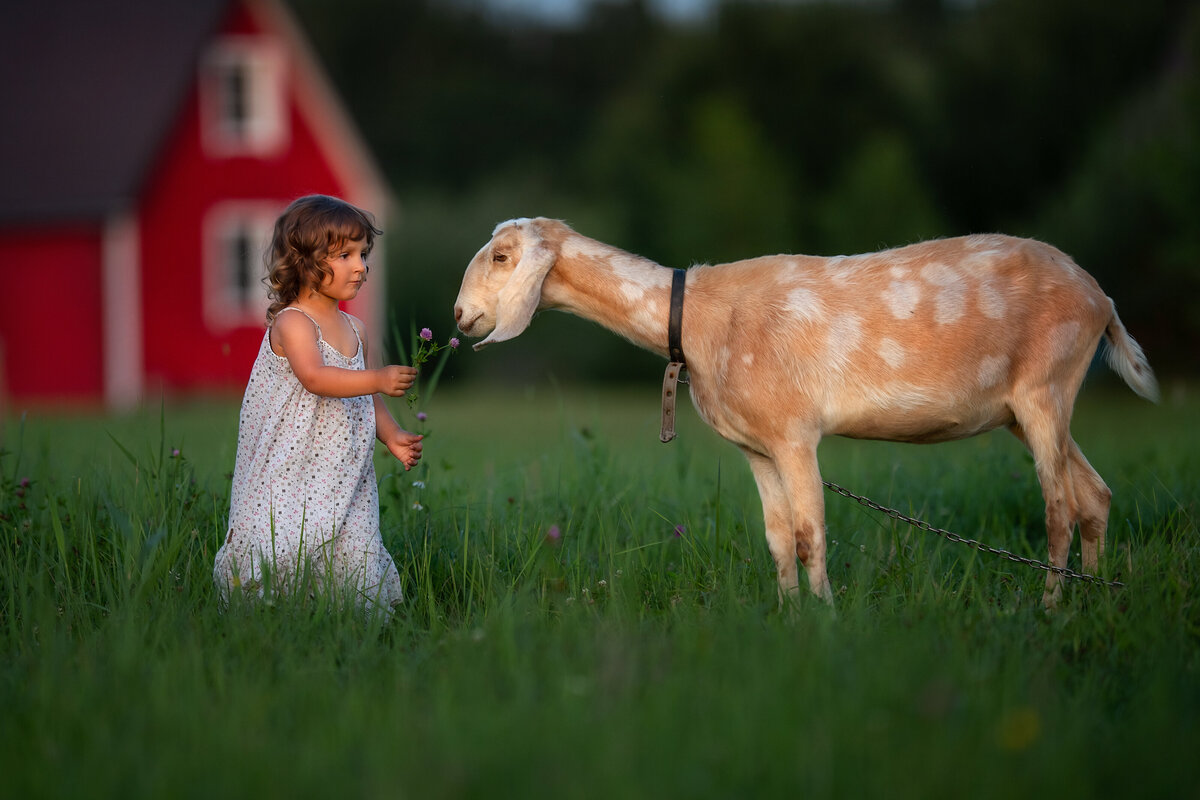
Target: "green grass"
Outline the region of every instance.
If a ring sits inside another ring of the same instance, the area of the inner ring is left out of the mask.
[[[828,797],[1197,796],[1200,792],[1200,609],[1197,605],[1200,400],[1180,388],[1158,408],[1102,387],[1086,387],[1076,415],[1075,438],[1115,492],[1103,573],[1128,583],[1123,590],[1070,584],[1061,610],[1048,617],[1039,607],[1043,574],[907,529],[836,496],[826,496],[836,616],[805,596],[794,614],[780,614],[753,481],[739,454],[708,431],[683,402],[677,441],[658,444],[656,388],[628,394],[539,388],[523,393],[439,394],[430,411],[426,458],[413,474],[379,461],[384,538],[402,573],[408,601],[387,625],[317,601],[218,610],[210,569],[225,521],[236,431],[235,404],[174,404],[119,418],[64,414],[7,421],[0,470],[0,772],[12,797],[348,796],[353,797]],[[830,440],[820,449],[824,477],[947,528],[1032,557],[1045,557],[1041,501],[1030,460],[1012,438],[1000,433],[936,448]]]

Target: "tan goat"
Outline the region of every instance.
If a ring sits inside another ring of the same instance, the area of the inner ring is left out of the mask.
[[[1006,425],[1033,454],[1045,502],[1050,562],[1065,567],[1074,525],[1081,529],[1083,570],[1094,571],[1103,552],[1111,492],[1071,438],[1069,425],[1077,393],[1101,337],[1108,338],[1108,362],[1138,394],[1154,401],[1158,389],[1150,366],[1095,280],[1059,250],[1040,242],[997,235],[979,235],[921,243],[879,253],[833,257],[777,255],[687,270],[681,334],[693,402],[700,416],[748,457],[762,500],[767,541],[777,567],[781,603],[798,589],[797,556],[807,571],[811,592],[832,603],[827,573],[823,494],[817,459],[817,444],[826,435],[920,443],[956,440]],[[666,357],[672,269],[580,235],[560,221],[541,218],[502,222],[467,267],[455,306],[458,328],[469,337],[488,336],[475,349],[520,335],[538,309],[558,309],[596,322],[642,347]],[[1048,572],[1043,603],[1052,607],[1061,596],[1060,576]]]

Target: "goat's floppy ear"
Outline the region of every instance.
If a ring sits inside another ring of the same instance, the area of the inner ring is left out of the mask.
[[[541,300],[541,290],[544,279],[557,259],[557,254],[539,238],[527,245],[518,264],[509,279],[499,292],[496,315],[497,321],[495,328],[487,338],[473,346],[477,350],[489,344],[515,338],[527,328]]]

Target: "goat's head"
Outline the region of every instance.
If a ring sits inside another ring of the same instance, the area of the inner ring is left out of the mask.
[[[545,241],[542,234],[545,220],[521,218],[502,223],[496,227],[490,241],[473,257],[465,273],[455,305],[455,317],[460,331],[468,336],[483,336],[490,331],[484,340],[473,345],[476,350],[489,344],[514,338],[527,328],[541,300],[542,282],[557,259],[557,249]]]

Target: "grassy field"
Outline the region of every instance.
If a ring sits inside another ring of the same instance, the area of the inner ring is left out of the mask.
[[[744,461],[682,406],[677,441],[659,444],[656,388],[620,393],[540,387],[524,392],[470,396],[443,389],[429,409],[426,461],[412,474],[379,460],[383,536],[402,573],[408,601],[391,623],[366,620],[319,600],[218,611],[210,568],[225,522],[236,432],[235,403],[173,404],[118,418],[63,414],[6,419],[0,473],[0,772],[6,797],[777,797],[1200,797],[1200,609],[1199,604],[1200,397],[1179,387],[1157,408],[1104,386],[1085,387],[1074,424],[1076,439],[1115,492],[1103,574],[1127,582],[1122,590],[1070,584],[1062,609],[1049,617],[1039,607],[1043,574],[912,530],[832,495],[826,497],[836,615],[805,596],[794,613],[779,613],[756,492]],[[1030,458],[1004,433],[929,448],[830,439],[821,449],[824,477],[947,528],[1032,557],[1045,557],[1041,502]]]

